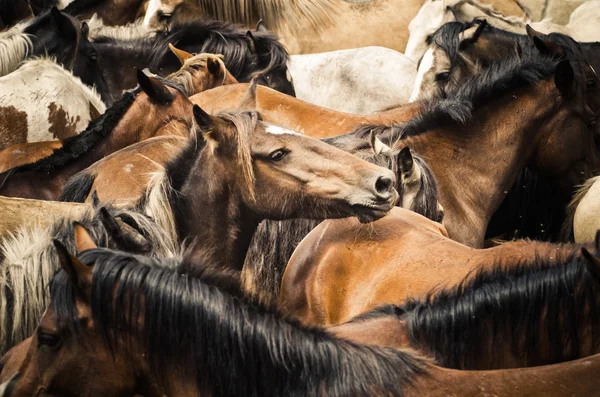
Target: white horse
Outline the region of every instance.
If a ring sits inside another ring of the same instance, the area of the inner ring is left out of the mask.
[[[49,59],[36,59],[25,63],[17,70],[0,78],[0,149],[19,143],[54,140],[67,138],[80,132],[87,127],[89,121],[103,113],[105,109],[105,105],[96,91],[83,83],[70,72]]]
[[[595,238],[597,230],[600,230],[600,175],[589,179],[584,183],[574,197],[568,207],[567,216],[563,230],[563,237],[568,237],[572,234],[575,242],[580,243],[592,242]]]
[[[600,29],[597,27],[600,22],[600,0],[586,1],[574,10],[570,16],[569,23],[564,26],[558,25],[551,22],[544,21],[530,24],[534,29],[542,33],[548,34],[554,32],[565,34],[580,42],[596,42],[600,41]]]
[[[355,49],[304,55],[293,55],[288,66],[293,80],[297,98],[324,107],[353,114],[368,114],[395,105],[406,103],[410,96],[414,83],[417,69],[415,63],[402,54],[390,49],[372,46]]]

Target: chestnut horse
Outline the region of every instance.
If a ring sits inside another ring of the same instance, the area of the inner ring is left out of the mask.
[[[597,374],[600,369],[600,355],[559,365],[514,370],[492,371],[460,371],[441,368],[411,351],[387,346],[375,346],[362,342],[336,336],[333,332],[292,322],[265,307],[249,304],[217,287],[218,283],[206,278],[192,278],[176,270],[167,269],[160,261],[104,249],[89,249],[75,259],[60,243],[56,243],[63,270],[54,277],[51,285],[50,304],[31,339],[18,349],[28,351],[9,380],[0,385],[0,397],[30,396],[40,390],[56,395],[119,396],[140,394],[146,396],[172,395],[301,396],[341,395],[413,397],[426,395],[434,397],[449,396],[480,397],[489,395],[563,397],[575,395],[594,395],[600,385]],[[76,378],[64,376],[82,368],[87,369]],[[368,334],[372,341],[382,336],[372,328]],[[20,359],[17,351],[12,358]],[[263,376],[271,374],[268,382]]]
[[[422,104],[410,104],[379,113],[364,115],[355,115],[329,109],[308,103],[270,89],[266,87],[258,86],[257,91],[257,108],[264,120],[302,133],[315,138],[326,138],[350,132],[362,125],[373,124],[389,125],[408,121],[419,114],[422,108]],[[227,109],[235,108],[244,95],[248,88],[248,84],[236,84],[225,87],[219,87],[190,97],[191,101],[210,113],[216,112]]]
[[[564,247],[572,251],[566,258],[558,258],[551,253],[517,261],[510,265],[502,258],[496,261],[497,265],[475,271],[457,285],[446,289],[429,291],[424,298],[410,298],[401,306],[385,306],[333,328],[339,336],[351,333],[358,334],[370,327],[378,327],[380,335],[394,335],[385,344],[393,343],[396,348],[412,347],[434,358],[439,365],[452,368],[480,370],[527,367],[563,362],[600,353],[600,320],[596,314],[600,304],[600,286],[588,269],[597,262],[585,248]]]
[[[138,78],[141,88],[132,93],[125,93],[121,100],[92,122],[85,131],[64,141],[62,148],[58,149],[51,155],[35,162],[10,169],[0,174],[0,194],[6,196],[54,200],[58,199],[64,184],[73,175],[107,155],[141,140],[157,135],[187,135],[193,124],[192,105],[178,85],[149,76],[138,70]]]

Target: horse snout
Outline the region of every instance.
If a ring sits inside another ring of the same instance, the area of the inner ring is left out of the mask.
[[[395,177],[392,175],[381,175],[376,179],[374,187],[374,193],[378,200],[389,200],[393,196],[394,192],[394,187]]]

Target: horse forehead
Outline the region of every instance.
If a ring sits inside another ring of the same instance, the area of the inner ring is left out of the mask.
[[[286,135],[303,136],[303,135],[297,132],[283,127],[268,123],[264,123],[265,128],[265,132],[272,135]]]

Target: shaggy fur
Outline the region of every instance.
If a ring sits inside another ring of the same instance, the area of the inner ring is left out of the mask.
[[[304,326],[281,318],[277,313],[263,307],[247,304],[203,281],[160,266],[159,262],[102,249],[85,251],[79,258],[86,264],[94,266],[91,308],[97,330],[112,348],[119,348],[115,340],[139,334],[138,345],[146,354],[147,362],[158,382],[167,380],[171,372],[164,368],[176,369],[180,376],[201,394],[217,396],[371,396],[375,394],[401,397],[415,375],[426,372],[427,362],[410,353],[389,348],[358,345],[334,337],[324,330]],[[77,334],[78,324],[72,285],[63,271],[54,278],[51,287],[52,307],[64,329]],[[266,382],[264,374],[271,374]]]
[[[95,176],[85,173],[77,173],[67,181],[61,193],[59,201],[68,202],[83,203],[88,196],[94,183]]]
[[[0,76],[6,75],[15,70],[18,66],[33,50],[33,46],[31,38],[28,34],[24,33],[24,29],[28,26],[25,22],[14,26],[8,30],[0,33]]]
[[[14,345],[31,335],[47,305],[47,287],[53,275],[59,267],[58,259],[51,239],[59,239],[71,252],[75,252],[72,219],[62,219],[49,228],[20,229],[15,235],[0,241],[0,257],[4,259],[0,265],[0,316],[3,320],[0,329],[0,355]],[[176,251],[176,242],[170,239],[161,227],[147,217],[134,211],[109,208],[111,215],[119,218],[135,227],[147,240],[151,246],[150,256],[163,257],[173,256]],[[90,212],[82,218],[77,220],[84,225],[99,246],[114,246],[101,222],[98,214]]]
[[[121,26],[105,26],[101,18],[94,14],[91,19],[87,21],[89,28],[89,38],[92,40],[98,37],[107,37],[122,40],[128,40],[141,38],[154,35],[157,32],[154,32],[145,27],[141,18],[134,22]],[[77,3],[75,0],[72,4]]]

